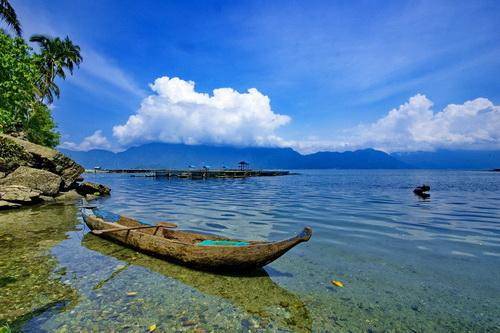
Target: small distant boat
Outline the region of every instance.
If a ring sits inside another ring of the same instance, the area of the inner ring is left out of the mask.
[[[255,241],[247,241],[172,229],[178,226],[172,223],[160,222],[155,225],[149,225],[127,217],[98,209],[84,203],[81,210],[84,221],[94,234],[98,235],[146,253],[171,261],[186,265],[204,269],[223,270],[249,269],[262,267],[274,261],[299,243],[308,241],[312,234],[312,229],[307,227],[298,235],[289,239],[275,242]]]
[[[430,196],[431,195],[426,192],[430,191],[430,186],[424,184],[421,186],[417,186],[413,191],[413,193],[422,198],[426,199],[430,197]]]

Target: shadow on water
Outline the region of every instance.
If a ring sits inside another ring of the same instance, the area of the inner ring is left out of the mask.
[[[126,263],[121,269],[114,272],[109,276],[95,285],[93,289],[99,289],[132,265],[143,267],[192,287],[203,293],[225,299],[248,313],[276,323],[298,332],[309,332],[312,328],[312,322],[306,306],[297,296],[274,283],[267,272],[262,269],[240,275],[221,275],[208,272],[199,271],[151,257],[120,246],[91,234],[85,234],[81,244],[89,249],[117,259]]]
[[[31,207],[13,211],[3,212],[0,215],[0,326],[6,324],[16,331],[26,321],[43,313],[49,313],[70,307],[75,304],[78,294],[76,290],[61,282],[65,271],[53,272],[59,261],[49,252],[52,248],[67,238],[66,233],[75,229],[77,209],[71,205],[46,205]]]

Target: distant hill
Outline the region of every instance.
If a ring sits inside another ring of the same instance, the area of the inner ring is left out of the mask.
[[[457,169],[484,170],[498,168],[500,167],[500,151],[481,151],[459,150],[438,150],[434,152],[422,152],[400,153],[393,153],[392,156],[405,163],[413,166],[417,168],[434,169]]]
[[[343,152],[320,152],[306,155],[302,155],[290,148],[266,148],[252,147],[242,148],[226,146],[187,145],[181,144],[152,143],[134,147],[119,153],[115,153],[104,150],[92,150],[85,152],[60,149],[60,151],[69,156],[85,167],[90,168],[97,166],[108,168],[187,168],[188,164],[200,168],[204,165],[219,169],[223,165],[229,168],[235,168],[239,161],[243,160],[249,163],[251,168],[282,169],[326,169],[330,168],[345,169],[399,169],[403,168],[488,170],[500,167],[500,151],[492,151],[440,150],[433,152],[416,152],[387,154],[383,152],[371,149]]]
[[[219,168],[223,165],[229,168],[236,168],[239,161],[243,160],[249,163],[251,168],[282,169],[326,169],[330,168],[347,169],[386,169],[409,168],[409,165],[383,152],[371,149],[367,149],[341,153],[335,152],[322,152],[306,155],[302,155],[290,148],[263,148],[253,147],[241,148],[225,146],[187,145],[181,144],[152,143],[130,148],[125,151],[118,153],[102,150],[92,150],[85,152],[60,149],[60,151],[69,156],[85,167],[90,168],[97,166],[108,168],[187,168],[188,164],[201,168],[204,164],[214,168]]]

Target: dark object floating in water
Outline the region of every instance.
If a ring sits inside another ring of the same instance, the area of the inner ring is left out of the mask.
[[[418,196],[423,199],[427,199],[430,198],[430,194],[429,193],[425,193],[423,192],[421,193],[414,193]]]
[[[308,227],[304,228],[302,232],[296,236],[286,240],[276,242],[254,241],[246,241],[185,231],[171,230],[172,226],[164,223],[151,226],[136,220],[123,216],[103,211],[92,207],[88,208],[84,204],[81,211],[84,221],[93,233],[124,245],[164,259],[186,265],[205,269],[220,270],[252,269],[264,266],[277,259],[299,243],[308,241],[312,234],[312,229]]]
[[[426,193],[426,192],[430,191],[430,186],[424,184],[421,186],[417,186],[412,192],[422,198],[426,199],[430,197],[430,194]]]
[[[496,169],[492,169],[491,171],[496,172],[500,172],[500,168],[494,168]]]

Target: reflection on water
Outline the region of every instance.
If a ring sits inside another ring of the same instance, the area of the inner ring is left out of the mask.
[[[88,234],[78,222],[75,207],[54,205],[0,213],[0,320],[8,321],[27,331],[143,332],[154,323],[159,332],[189,331],[300,332],[348,331],[359,332],[409,331],[420,332],[445,331],[481,332],[500,331],[500,190],[500,175],[488,172],[404,170],[327,170],[304,172],[298,176],[243,179],[214,179],[203,181],[154,179],[114,175],[87,175],[88,179],[111,185],[114,195],[97,203],[105,209],[145,220],[174,222],[186,229],[240,238],[277,240],[296,233],[306,225],[313,226],[314,236],[253,276],[222,276],[196,271],[155,259]],[[421,183],[431,184],[431,198],[420,200],[411,190]],[[345,282],[343,289],[332,286],[331,279]]]

